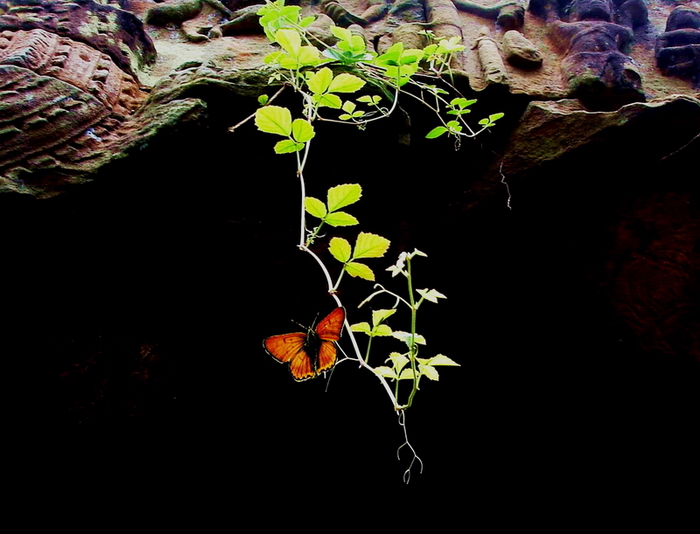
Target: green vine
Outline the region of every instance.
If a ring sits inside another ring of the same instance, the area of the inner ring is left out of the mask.
[[[342,184],[329,189],[325,201],[307,196],[304,173],[315,134],[314,121],[350,124],[363,128],[373,121],[389,117],[397,108],[400,98],[414,98],[432,110],[439,124],[425,135],[430,140],[446,134],[458,140],[473,137],[493,126],[504,114],[497,113],[478,121],[480,128],[472,129],[465,119],[476,100],[464,98],[443,76],[452,74],[450,63],[454,55],[466,48],[456,38],[442,39],[429,32],[424,32],[431,42],[425,49],[408,49],[399,41],[380,55],[368,49],[363,37],[345,28],[333,26],[330,30],[337,42],[332,46],[324,45],[307,32],[315,17],[301,18],[301,7],[284,5],[284,0],[269,1],[258,12],[266,37],[279,49],[264,57],[270,69],[270,83],[283,83],[283,88],[290,88],[301,97],[300,116],[294,118],[291,109],[270,104],[282,91],[269,98],[263,94],[259,99],[260,107],[254,115],[255,125],[260,131],[282,137],[274,146],[276,154],[294,154],[301,193],[298,248],[314,258],[327,282],[329,295],[342,307],[338,289],[345,274],[375,282],[375,273],[365,260],[384,257],[390,245],[390,240],[375,234],[360,231],[353,244],[341,237],[330,237],[328,248],[330,255],[342,265],[334,281],[330,270],[312,248],[322,238],[321,229],[359,225],[359,220],[344,210],[360,200],[363,191],[359,184]],[[397,294],[376,283],[375,291],[361,303],[360,307],[381,296],[392,297],[393,307],[371,311],[371,322],[345,323],[345,330],[352,348],[341,361],[352,360],[371,372],[381,384],[399,417],[406,441],[398,448],[408,447],[413,456],[403,478],[407,483],[416,460],[422,466],[422,462],[408,440],[405,423],[406,412],[413,404],[423,377],[432,380],[439,380],[438,367],[459,365],[445,355],[420,356],[427,340],[417,332],[418,312],[425,302],[437,303],[446,296],[433,289],[416,289],[413,268],[414,259],[427,256],[419,250],[400,253],[396,263],[387,269],[393,277],[402,276],[406,281],[405,293]],[[374,364],[373,341],[375,337],[391,337],[404,344],[404,350],[392,352],[378,366],[369,365],[371,355]],[[400,305],[411,311],[407,330],[395,330],[388,324]],[[367,335],[365,350],[361,350],[357,334]],[[319,222],[307,227],[307,215]],[[410,386],[405,390],[399,386],[404,383]]]

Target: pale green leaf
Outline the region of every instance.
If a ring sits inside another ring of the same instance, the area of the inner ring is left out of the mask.
[[[376,337],[385,337],[392,336],[393,332],[389,326],[385,324],[381,324],[374,327],[372,331],[372,335]]]
[[[373,272],[370,268],[363,264],[356,262],[350,262],[345,264],[344,268],[351,276],[360,278],[371,281],[375,281],[375,276]]]
[[[369,323],[365,322],[360,322],[362,323],[357,323],[350,326],[352,327],[350,327],[353,332],[357,332],[364,333],[370,336],[371,330]]]
[[[428,360],[428,363],[433,366],[460,366],[460,365],[448,357],[442,354],[438,354]]]
[[[358,77],[348,73],[341,73],[333,79],[328,90],[329,92],[342,93],[349,93],[357,91],[365,85],[365,81]]]
[[[316,16],[308,16],[300,20],[299,24],[302,28],[306,28],[316,20]]]
[[[313,126],[307,121],[303,119],[295,119],[292,124],[292,136],[295,141],[303,143],[308,141],[315,136],[315,132]]]
[[[392,335],[396,338],[402,341],[410,346],[411,342],[411,337],[412,339],[411,333],[407,332],[399,331],[395,331]],[[421,335],[415,333],[415,343],[418,344],[425,345],[427,340]]]
[[[328,224],[335,227],[346,226],[351,226],[359,224],[359,221],[353,216],[345,212],[339,212],[330,213],[325,219]]]
[[[362,187],[358,184],[341,184],[328,189],[327,198],[328,209],[332,212],[356,202],[362,197]]]
[[[317,94],[321,94],[326,92],[333,78],[333,73],[329,68],[325,67],[310,75],[307,81],[307,85],[312,92]]]
[[[262,94],[258,96],[258,103],[262,106],[263,106],[267,103],[269,99],[268,95],[264,94]]]
[[[419,294],[425,299],[431,302],[436,303],[438,298],[446,298],[446,296],[435,290],[421,289],[415,291]]]
[[[297,59],[283,52],[283,55],[279,57],[278,62],[279,66],[285,69],[292,70],[297,70],[302,66]]]
[[[426,377],[431,380],[438,381],[439,379],[439,374],[437,370],[433,367],[429,365],[419,365],[420,373],[421,375]]]
[[[304,143],[298,143],[290,139],[286,139],[288,140],[283,140],[276,143],[274,149],[277,154],[290,153],[298,152],[304,148]]]
[[[353,34],[350,41],[352,50],[355,52],[361,52],[366,50],[367,46],[365,41],[362,36]]]
[[[342,238],[337,237],[333,237],[330,242],[329,246],[329,250],[333,257],[343,264],[350,260],[351,256],[351,247],[350,243],[346,240]]]
[[[312,97],[313,101],[317,103],[321,107],[327,107],[335,109],[340,109],[342,105],[342,100],[337,95],[328,93],[322,94],[314,94]]]
[[[411,367],[403,369],[399,376],[399,380],[407,380],[405,379],[413,380],[414,378],[418,378],[421,376],[420,375],[417,371],[415,377],[412,369]]]
[[[263,60],[265,64],[272,64],[277,63],[284,57],[288,57],[286,53],[282,51],[277,51],[269,53],[265,56]]]
[[[275,34],[275,41],[287,52],[295,59],[299,56],[301,49],[301,37],[298,31],[293,29],[280,29]]]
[[[368,103],[370,104],[374,104],[376,105],[381,100],[381,96],[375,95],[371,96],[369,95],[365,95],[357,99],[358,102]]]
[[[374,310],[372,313],[372,324],[376,326],[380,324],[385,320],[392,315],[396,313],[397,309],[382,309],[378,310]]]
[[[349,100],[345,102],[344,102],[342,106],[342,110],[349,114],[351,114],[355,111],[356,107],[355,103]]]
[[[388,360],[392,362],[392,366],[398,371],[401,371],[404,367],[410,363],[409,358],[404,355],[397,352],[392,352],[389,356]]]
[[[358,235],[354,249],[353,259],[373,258],[382,257],[386,252],[390,244],[390,240],[375,234],[362,232]]]
[[[325,204],[321,201],[313,197],[306,197],[304,200],[305,205],[305,209],[309,214],[313,216],[321,219],[326,216],[327,212]]]
[[[394,370],[389,367],[385,366],[379,366],[372,369],[374,373],[380,376],[396,380],[397,376]]]
[[[291,115],[290,111],[286,108],[270,105],[256,110],[255,117],[255,123],[259,130],[269,133],[286,136],[291,136],[292,124]]]
[[[300,51],[298,58],[299,66],[315,66],[321,62],[320,57],[320,51],[316,48],[312,46],[303,46]]]
[[[348,29],[340,27],[334,25],[330,27],[330,31],[334,36],[343,41],[351,41],[353,35],[352,32]]]

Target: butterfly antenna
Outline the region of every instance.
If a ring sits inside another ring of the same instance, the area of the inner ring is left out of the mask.
[[[419,473],[422,474],[423,470],[423,463],[420,457],[416,454],[415,450],[408,440],[405,418],[405,411],[401,411],[399,414],[399,424],[402,428],[405,441],[397,450],[397,459],[400,459],[400,451],[405,445],[409,448],[413,456],[408,468],[403,472],[403,479],[404,483],[408,484],[410,480],[412,468],[417,459],[420,465],[420,469]]]

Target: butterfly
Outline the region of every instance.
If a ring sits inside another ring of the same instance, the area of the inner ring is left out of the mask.
[[[317,324],[315,328],[308,328],[306,333],[298,332],[272,336],[264,339],[263,344],[265,349],[273,358],[281,363],[289,363],[289,370],[295,381],[303,381],[316,377],[321,373],[330,369],[335,365],[337,358],[337,348],[335,344],[340,338],[345,318],[345,309],[339,306]]]

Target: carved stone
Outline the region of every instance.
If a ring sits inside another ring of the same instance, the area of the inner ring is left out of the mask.
[[[523,69],[535,69],[541,67],[543,60],[542,56],[534,44],[521,33],[516,30],[508,30],[503,37],[503,52],[508,62],[514,66]]]
[[[678,77],[691,80],[696,88],[700,88],[700,12],[683,6],[679,6],[673,10],[669,16],[665,32],[658,36],[656,48],[656,57],[657,65],[665,75]]]
[[[645,100],[641,76],[631,57],[627,53],[634,40],[634,34],[631,27],[613,22],[615,8],[610,0],[574,0],[570,5],[569,21],[562,20],[563,5],[546,0],[533,0],[530,4],[530,11],[546,19],[551,36],[555,44],[564,55],[561,64],[562,72],[571,96],[581,99],[589,109],[615,109],[626,103]],[[626,16],[619,19],[640,26],[644,21],[644,15],[631,7],[640,5],[634,0],[624,3]]]

